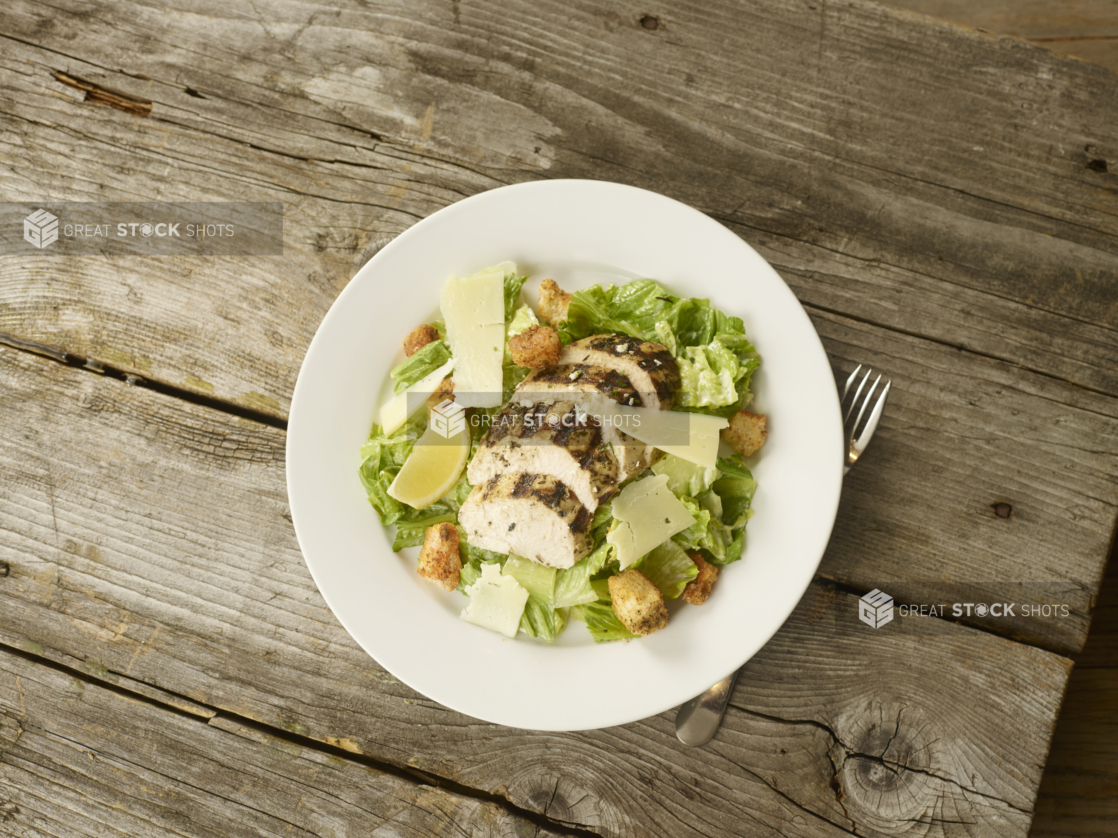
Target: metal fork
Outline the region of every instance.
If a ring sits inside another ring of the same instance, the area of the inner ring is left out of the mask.
[[[877,390],[884,377],[879,373],[867,390],[867,385],[875,372],[867,366],[860,380],[864,365],[859,365],[849,376],[843,388],[841,403],[843,414],[845,454],[844,476],[863,453],[878,425],[892,382],[886,378],[883,389]],[[740,668],[700,695],[681,705],[676,716],[676,735],[685,745],[700,746],[711,740],[720,726]],[[857,386],[851,396],[851,391],[857,381]]]
[[[883,376],[879,373],[863,397],[863,392],[873,373],[872,367],[865,367],[865,373],[860,382],[844,413],[844,431],[846,443],[846,463],[844,467],[844,476],[856,462],[867,446],[876,428],[884,407],[892,381],[886,378],[883,388],[877,396],[869,415],[863,425],[862,420]],[[864,366],[860,364],[848,378],[843,388],[842,402],[844,406],[848,401],[848,395]]]

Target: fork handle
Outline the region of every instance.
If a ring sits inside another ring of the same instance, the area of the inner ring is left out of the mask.
[[[680,706],[676,718],[676,734],[680,741],[691,746],[703,745],[712,739],[719,728],[740,669],[738,669],[703,693]]]

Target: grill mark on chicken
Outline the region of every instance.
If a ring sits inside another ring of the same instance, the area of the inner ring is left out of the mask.
[[[486,481],[497,471],[551,474],[565,483],[568,489],[591,511],[614,494],[619,481],[619,465],[614,452],[609,448],[599,420],[583,411],[573,400],[556,402],[508,403],[496,416],[467,472],[468,479],[474,484]]]
[[[594,517],[563,482],[549,475],[530,473],[506,473],[493,477],[483,485],[475,486],[459,512],[459,518],[470,542],[482,548],[504,553],[514,553],[555,567],[568,567],[589,553],[594,544],[589,530]]]
[[[527,377],[518,388],[534,397],[540,395],[532,390],[534,386],[543,391],[557,389],[568,392],[598,393],[620,404],[644,407],[644,401],[627,376],[615,369],[585,364],[562,364],[534,372]]]
[[[521,383],[512,399],[504,405],[486,434],[466,476],[477,483],[458,513],[469,540],[485,549],[521,555],[551,566],[568,567],[589,553],[594,544],[590,534],[594,508],[617,491],[618,483],[645,470],[656,452],[621,432],[615,425],[604,426],[592,414],[604,412],[607,399],[621,404],[668,409],[680,386],[679,366],[666,348],[654,343],[619,335],[597,335],[566,346],[559,366],[534,371]],[[556,425],[526,420],[533,414],[545,420],[556,417]],[[614,446],[622,443],[623,466]],[[600,410],[586,409],[595,402]]]
[[[658,408],[669,409],[679,389],[680,379],[678,364],[669,350],[659,344],[623,335],[610,334],[593,336],[575,342],[565,347],[560,359],[560,364],[585,364],[613,369],[627,377],[631,384],[641,395],[650,396],[654,394],[659,403]],[[634,378],[632,373],[637,370],[645,374]]]
[[[593,516],[584,505],[577,512],[574,519],[569,523],[569,528],[572,532],[577,534],[588,533],[593,519]]]

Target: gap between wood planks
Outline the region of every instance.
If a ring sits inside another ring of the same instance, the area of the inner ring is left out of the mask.
[[[286,418],[197,392],[153,378],[140,376],[110,364],[61,349],[0,333],[0,344],[19,351],[39,356],[70,367],[83,370],[148,389],[201,406],[220,411],[286,431],[288,423]]]
[[[226,400],[206,395],[156,379],[137,375],[115,366],[58,348],[0,333],[0,344],[24,353],[35,355],[72,368],[115,379],[204,407],[287,431],[288,421],[284,417],[251,408]],[[1065,657],[1065,651],[1034,638],[1021,638],[1009,633],[1004,634],[967,619],[931,614],[933,618],[960,625]],[[817,573],[811,581],[832,586],[838,590],[860,598],[870,591]],[[846,317],[850,316],[827,308],[804,303],[805,307]],[[967,352],[971,350],[918,335],[910,335]],[[1113,554],[1118,546],[1118,529],[1114,530],[1108,555]],[[897,605],[915,606],[920,603],[894,599]],[[871,321],[852,318],[857,321],[889,329]],[[1061,381],[1065,380],[1038,371],[1038,373]],[[6,567],[0,565],[0,576],[5,575]],[[971,353],[983,357],[991,357],[980,353]]]
[[[549,817],[545,814],[518,807],[505,797],[465,785],[413,768],[407,768],[376,760],[312,738],[268,725],[240,715],[219,710],[160,687],[160,691],[182,702],[181,707],[145,693],[121,685],[133,679],[119,673],[113,673],[118,681],[114,683],[63,663],[0,642],[3,652],[64,674],[69,677],[194,721],[224,731],[222,720],[234,721],[239,726],[260,732],[272,738],[288,742],[347,762],[365,766],[416,785],[426,785],[464,797],[496,805],[513,815],[556,833],[577,838],[601,838],[600,833]]]

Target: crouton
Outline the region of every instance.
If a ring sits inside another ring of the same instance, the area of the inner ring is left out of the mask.
[[[632,568],[607,579],[614,612],[623,625],[631,632],[638,635],[647,635],[667,625],[669,616],[662,594],[651,581],[638,570]]]
[[[752,455],[762,447],[767,437],[767,420],[765,414],[755,414],[743,409],[737,413],[731,418],[729,426],[721,431],[721,437],[737,452],[744,457]]]
[[[441,381],[426,401],[427,409],[432,409],[443,401],[448,399],[454,401],[454,397],[453,393],[455,385],[452,377],[447,377]]]
[[[459,532],[453,523],[444,522],[427,527],[423,545],[420,553],[418,572],[421,576],[433,582],[448,591],[454,591],[460,583],[461,560],[459,554]]]
[[[709,596],[718,577],[719,573],[718,567],[706,562],[698,552],[692,552],[688,554],[699,570],[698,574],[684,589],[680,597],[690,604],[699,605],[703,604]]]
[[[570,293],[563,291],[555,281],[549,278],[542,281],[539,287],[539,314],[542,319],[552,326],[557,326],[561,322],[567,319],[569,305],[572,297]]]
[[[558,363],[562,349],[560,338],[555,330],[546,326],[534,326],[508,339],[512,361],[519,366],[539,369],[554,366]]]
[[[403,344],[406,354],[409,358],[422,347],[439,339],[439,334],[437,329],[430,325],[424,324],[415,329],[404,339]]]

